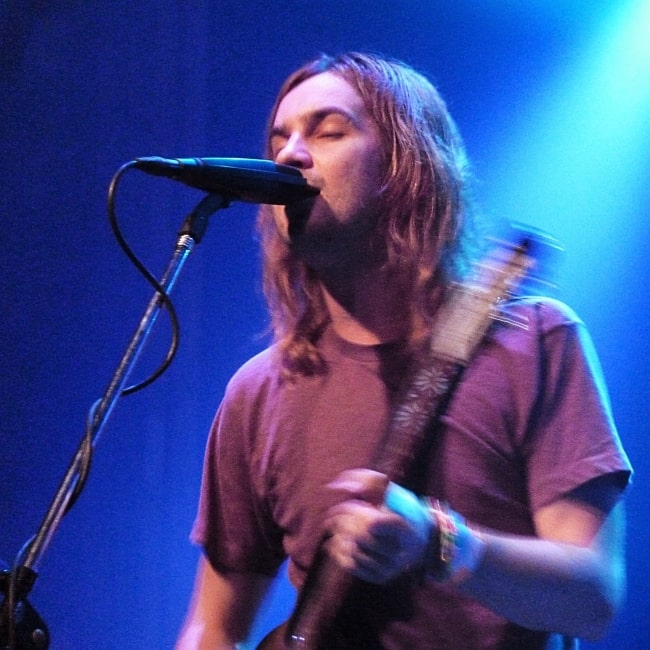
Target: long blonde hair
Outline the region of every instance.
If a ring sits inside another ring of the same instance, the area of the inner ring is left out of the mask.
[[[408,345],[416,347],[430,328],[434,314],[450,283],[462,276],[469,258],[468,236],[470,212],[469,171],[463,143],[444,102],[435,88],[425,77],[404,63],[367,54],[350,53],[334,57],[322,56],[308,63],[287,78],[280,90],[269,119],[270,128],[281,101],[291,90],[310,77],[326,72],[340,76],[358,92],[378,129],[387,162],[377,226],[386,243],[387,264],[405,277],[411,292]],[[287,373],[312,374],[324,369],[316,344],[329,319],[315,272],[294,254],[277,231],[270,207],[262,206],[258,218],[263,258],[263,286],[271,317],[271,326]]]

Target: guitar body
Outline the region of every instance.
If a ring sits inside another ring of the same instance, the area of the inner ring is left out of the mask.
[[[257,647],[257,650],[359,650],[358,646],[351,647],[349,643],[331,638],[324,640],[320,638],[320,633],[314,638],[307,639],[303,637],[293,636],[291,633],[290,621],[287,621],[267,634]]]
[[[291,633],[292,620],[291,619],[270,631],[257,646],[256,650],[381,650],[379,645],[366,639],[361,640],[352,635],[352,639],[342,635],[340,628],[325,630],[314,630],[314,635],[308,638]],[[357,636],[363,630],[356,629]]]
[[[344,631],[346,627],[346,615],[354,610],[354,603],[359,600],[368,601],[364,596],[359,597],[358,590],[366,585],[340,568],[327,554],[321,545],[317,551],[291,617],[285,623],[271,631],[258,646],[258,650],[358,650],[366,644],[348,640]],[[360,618],[353,614],[356,623]],[[371,589],[377,588],[367,585]]]

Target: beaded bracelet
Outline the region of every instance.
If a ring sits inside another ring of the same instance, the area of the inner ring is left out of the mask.
[[[477,567],[482,557],[485,547],[484,539],[478,532],[468,527],[464,518],[437,500],[426,497],[421,499],[437,529],[437,535],[433,535],[429,550],[429,559],[427,563],[429,574],[436,582],[451,582],[457,584],[465,580]]]

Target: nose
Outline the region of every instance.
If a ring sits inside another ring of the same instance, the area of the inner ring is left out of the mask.
[[[281,148],[276,154],[275,159],[275,163],[289,165],[301,169],[309,168],[312,164],[311,156],[307,144],[301,134],[297,133],[293,133],[286,141]]]

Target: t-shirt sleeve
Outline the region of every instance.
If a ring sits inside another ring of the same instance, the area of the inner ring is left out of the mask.
[[[629,481],[631,466],[623,448],[612,416],[609,399],[600,364],[585,325],[568,308],[541,304],[539,313],[543,323],[540,334],[541,358],[543,363],[542,384],[533,424],[530,428],[526,448],[529,494],[532,509],[536,511],[594,478],[611,474],[623,489]]]
[[[251,462],[251,406],[237,382],[231,382],[211,428],[206,447],[198,512],[191,534],[192,542],[203,546],[206,556],[215,569],[223,571],[253,572],[270,575],[274,575],[283,559],[280,532],[274,524],[268,506],[257,490],[253,478],[256,471]]]

